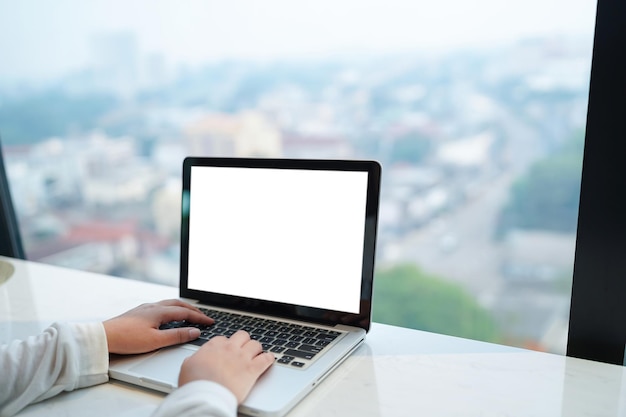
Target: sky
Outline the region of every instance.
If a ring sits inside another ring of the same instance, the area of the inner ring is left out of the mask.
[[[530,37],[560,35],[584,35],[593,37],[596,0],[526,0],[517,2],[498,0],[309,0],[58,0],[0,0],[0,81],[35,80],[60,76],[86,67],[93,57],[93,38],[101,34],[125,32],[134,34],[141,54],[159,53],[171,64],[196,65],[230,58],[245,59],[266,59],[315,56],[346,51],[380,51],[412,48],[423,49],[454,48],[492,44]]]

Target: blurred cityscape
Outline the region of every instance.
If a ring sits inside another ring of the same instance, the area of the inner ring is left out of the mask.
[[[133,33],[119,32],[92,38],[92,65],[44,85],[4,85],[0,91],[0,129],[14,202],[19,216],[28,257],[38,261],[171,285],[178,283],[180,180],[182,159],[188,155],[312,158],[372,158],[384,165],[376,268],[409,262],[460,286],[494,317],[509,340],[524,346],[564,353],[569,310],[569,292],[575,245],[575,219],[559,230],[502,225],[503,212],[511,200],[511,189],[533,164],[549,156],[584,131],[591,55],[591,41],[565,37],[531,39],[489,49],[468,49],[443,54],[422,52],[368,55],[311,61],[225,61],[196,68],[175,67],[161,54],[140,55]]]

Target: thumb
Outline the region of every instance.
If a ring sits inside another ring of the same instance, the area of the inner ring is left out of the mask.
[[[197,339],[200,335],[200,330],[196,328],[182,327],[184,328],[177,328],[162,330],[160,331],[161,335],[161,339],[163,346],[167,346],[177,344],[185,343],[192,340]]]
[[[263,352],[253,359],[252,368],[258,377],[269,368],[275,361],[275,357],[272,353],[268,352]]]

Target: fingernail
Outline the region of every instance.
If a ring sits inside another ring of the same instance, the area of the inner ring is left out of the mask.
[[[201,333],[199,329],[195,328],[191,328],[189,331],[189,336],[191,339],[195,339],[199,337]]]

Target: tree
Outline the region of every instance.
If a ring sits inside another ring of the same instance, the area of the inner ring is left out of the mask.
[[[514,228],[531,229],[539,229],[563,232],[576,232],[580,188],[584,135],[580,132],[568,141],[552,155],[533,164],[525,175],[520,178],[513,184],[511,189],[510,200],[501,213],[497,232],[499,236],[503,236],[507,230]]]
[[[401,264],[377,271],[374,290],[373,319],[378,322],[468,338],[494,342],[499,342],[499,333],[494,318],[459,286],[423,272],[417,266],[410,264]]]

